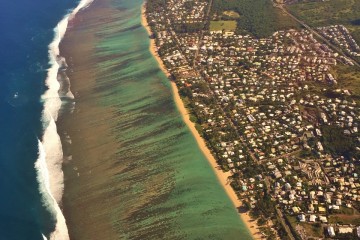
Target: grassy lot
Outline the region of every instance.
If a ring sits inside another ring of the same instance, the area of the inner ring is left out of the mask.
[[[237,22],[235,21],[211,21],[210,24],[210,31],[219,31],[223,30],[228,31],[235,31],[237,24]]]
[[[350,215],[342,214],[338,214],[336,215],[331,215],[329,218],[329,223],[336,223],[349,224],[360,225],[360,219],[359,215]]]
[[[303,20],[310,25],[315,27],[319,26],[323,26],[335,24],[342,24],[346,26],[352,33],[354,38],[358,41],[360,41],[360,0],[332,0],[331,1],[319,2],[314,2],[300,3],[288,6],[289,11]]]
[[[322,238],[324,237],[323,232],[323,228],[317,224],[301,223],[300,225],[303,227],[308,234],[310,236],[318,238]]]
[[[287,218],[289,222],[293,229],[296,229],[296,226],[299,225],[306,231],[307,236],[311,237],[310,236],[318,238],[322,238],[324,237],[323,232],[323,228],[319,224],[301,223],[293,216],[287,216]]]
[[[240,18],[240,14],[234,11],[224,11],[223,14],[224,16],[229,17],[235,19]]]
[[[358,102],[360,99],[360,70],[358,67],[354,66],[349,66],[341,64],[340,64],[332,68],[332,73],[337,80],[338,82],[338,87],[341,88],[350,90]]]
[[[299,223],[299,222],[296,218],[295,216],[291,216],[287,215],[286,217],[293,229],[295,229],[296,225],[300,224]]]

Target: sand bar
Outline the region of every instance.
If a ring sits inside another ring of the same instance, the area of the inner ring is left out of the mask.
[[[174,100],[178,109],[182,116],[183,120],[186,124],[190,130],[196,141],[200,149],[203,153],[214,171],[217,177],[233,204],[237,210],[242,204],[241,200],[237,196],[235,192],[232,188],[228,180],[231,175],[231,172],[223,172],[217,163],[216,160],[207,146],[204,139],[200,135],[196,129],[194,123],[190,121],[189,114],[178,92],[177,85],[172,81],[171,84]],[[241,213],[239,214],[242,220],[248,229],[254,239],[262,239],[259,231],[259,227],[256,222],[251,218],[248,213]],[[158,63],[159,67],[163,71],[165,75],[169,77],[170,75],[167,69],[163,63],[157,52],[157,48],[155,42],[155,40],[151,37],[149,49],[152,54]],[[147,22],[145,11],[145,4],[143,4],[141,11],[141,22],[144,27],[147,31],[150,37],[152,35],[151,30]]]

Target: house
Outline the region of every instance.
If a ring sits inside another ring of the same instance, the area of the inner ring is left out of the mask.
[[[333,227],[332,226],[328,226],[327,229],[328,235],[331,237],[335,237],[335,232]]]
[[[303,214],[299,215],[298,216],[298,220],[301,222],[305,222],[306,220],[305,215]]]
[[[354,232],[353,231],[353,229],[349,227],[339,227],[339,233],[342,234],[346,234]]]
[[[319,216],[319,220],[323,223],[327,223],[328,221],[326,216]]]
[[[301,209],[298,207],[294,206],[293,208],[292,206],[292,209],[295,214],[300,212]]]
[[[309,222],[315,222],[317,218],[317,216],[315,215],[310,215],[309,220]]]
[[[325,207],[320,206],[318,207],[319,213],[325,213],[326,211]]]
[[[352,233],[353,231],[354,230],[350,227],[339,227],[339,233],[341,234]]]

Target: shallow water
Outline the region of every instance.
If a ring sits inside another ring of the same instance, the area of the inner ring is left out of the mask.
[[[183,122],[173,100],[169,81],[159,69],[155,60],[149,52],[149,41],[146,31],[140,24],[140,14],[141,0],[104,0],[111,15],[99,17],[102,21],[101,27],[97,26],[95,44],[92,49],[91,71],[95,80],[91,88],[78,87],[80,98],[77,102],[79,113],[72,116],[79,129],[76,133],[70,136],[73,140],[72,149],[87,149],[94,144],[101,144],[93,154],[85,159],[80,156],[79,150],[75,150],[71,160],[65,167],[65,194],[66,216],[69,224],[70,236],[75,236],[81,240],[84,235],[97,231],[88,225],[103,221],[102,229],[106,229],[105,221],[111,226],[112,233],[108,232],[107,239],[251,239],[249,234],[210,166],[198,147],[192,135]],[[90,215],[82,230],[74,228],[80,218],[81,212],[73,213],[81,204],[82,212],[90,211],[91,204],[100,211]],[[103,140],[89,137],[92,131],[102,134],[100,129],[106,129]],[[116,145],[116,151],[109,150],[108,144]],[[100,117],[93,114],[98,111],[104,113]],[[101,151],[99,157],[89,160]],[[74,79],[74,81],[86,81],[86,79]],[[71,173],[75,167],[77,174]],[[88,106],[94,106],[93,110]],[[74,184],[80,184],[77,188]]]

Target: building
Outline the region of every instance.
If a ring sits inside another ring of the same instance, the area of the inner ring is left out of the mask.
[[[331,237],[335,237],[335,232],[333,227],[332,226],[328,226],[327,229],[328,235]]]
[[[301,222],[305,222],[306,220],[305,216],[306,215],[302,214],[298,216],[298,220]]]
[[[341,234],[346,234],[354,232],[353,231],[353,229],[349,227],[340,227],[339,230],[340,235]]]

